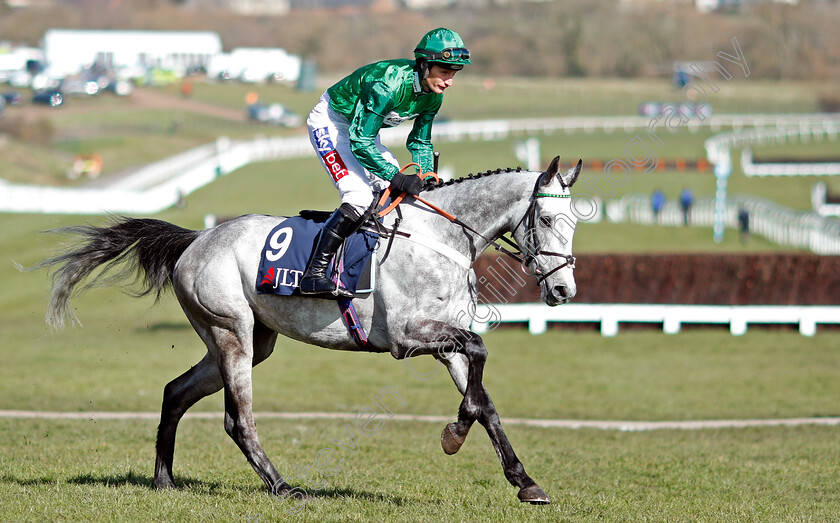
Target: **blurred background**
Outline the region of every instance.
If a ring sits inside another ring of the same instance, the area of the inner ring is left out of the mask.
[[[715,219],[712,199],[729,197],[729,209],[716,219],[737,231],[742,208],[753,212],[753,229],[761,225],[759,198],[789,210],[831,216],[837,169],[836,112],[840,110],[840,45],[835,27],[840,19],[840,6],[834,1],[607,1],[350,0],[112,1],[9,0],[0,5],[0,176],[5,182],[68,187],[120,187],[116,181],[154,163],[219,140],[242,140],[303,135],[303,119],[325,87],[362,64],[385,58],[409,57],[421,34],[441,24],[459,30],[473,53],[473,66],[460,74],[440,113],[438,124],[506,120],[502,131],[488,123],[448,132],[449,138],[437,140],[445,176],[518,165],[543,167],[557,153],[569,165],[582,157],[587,194],[609,201],[629,195],[611,211],[599,200],[599,231],[578,235],[580,250],[691,248],[713,236],[706,230],[624,233],[627,223],[710,226]],[[283,190],[331,208],[335,200],[313,157],[298,164],[277,163],[269,153],[247,167],[267,172],[267,184],[283,180]],[[776,232],[731,239],[718,230],[714,240],[724,249],[809,249],[811,239],[789,241]],[[206,213],[290,212],[254,194],[211,204]],[[723,196],[713,172],[723,149],[732,165]],[[634,169],[633,176],[603,169],[614,158]],[[27,212],[22,192],[6,210]],[[193,186],[167,200],[182,205]],[[712,138],[726,132],[739,134],[708,145]],[[783,176],[765,174],[791,162]],[[721,58],[723,52],[737,59],[739,50],[744,64]],[[176,173],[159,173],[154,185]],[[773,134],[755,138],[756,128]],[[310,157],[307,151],[283,156]],[[403,161],[402,146],[392,147]],[[303,174],[303,188],[293,180]]]

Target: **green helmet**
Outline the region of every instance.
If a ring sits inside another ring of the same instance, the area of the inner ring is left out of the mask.
[[[437,28],[425,34],[414,51],[414,55],[417,61],[425,61],[442,64],[451,69],[458,70],[471,63],[469,50],[465,48],[463,41],[457,32],[445,28]]]

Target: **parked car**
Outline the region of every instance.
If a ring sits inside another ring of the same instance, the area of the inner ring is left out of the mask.
[[[58,107],[64,104],[64,98],[62,92],[56,89],[47,89],[35,93],[32,98],[32,103],[45,104],[54,107]]]
[[[276,103],[268,105],[255,103],[248,106],[248,115],[249,119],[272,125],[276,125],[289,128],[295,128],[302,125],[302,118],[296,113],[283,106],[282,104]]]
[[[119,96],[128,96],[133,92],[134,88],[134,84],[126,80],[118,80],[114,79],[104,89],[105,91],[112,92]]]
[[[60,89],[63,95],[70,96],[91,96],[95,95],[99,92],[100,88],[96,81],[73,77],[74,78],[65,78],[61,83]]]
[[[21,94],[15,91],[9,91],[0,95],[4,101],[7,106],[16,106],[22,104],[22,98]]]
[[[30,87],[33,77],[31,73],[25,70],[19,70],[21,71],[16,71],[11,75],[9,79],[9,83],[12,87],[21,88],[26,88]]]

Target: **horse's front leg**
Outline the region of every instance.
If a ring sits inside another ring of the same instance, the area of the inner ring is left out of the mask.
[[[441,434],[441,443],[444,451],[448,454],[454,454],[460,449],[472,425],[476,420],[484,426],[499,457],[506,478],[514,486],[519,487],[518,497],[521,501],[536,504],[550,503],[550,499],[526,472],[523,465],[516,455],[501,425],[500,419],[493,403],[483,384],[483,373],[488,353],[481,338],[475,333],[439,322],[425,322],[420,330],[421,337],[429,341],[427,347],[434,348],[433,354],[446,365],[456,385],[464,396],[459,409],[457,421],[446,426]]]

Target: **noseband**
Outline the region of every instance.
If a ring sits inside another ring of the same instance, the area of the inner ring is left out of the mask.
[[[524,267],[528,267],[533,262],[535,266],[534,274],[539,285],[550,276],[561,269],[567,267],[574,268],[576,260],[574,256],[541,249],[538,235],[536,233],[536,223],[537,199],[546,197],[559,198],[570,198],[571,194],[559,194],[539,192],[539,179],[535,185],[529,206],[522,218],[511,232],[512,235],[524,224],[526,230],[525,239],[533,238],[533,244],[529,247],[526,243],[527,254],[519,246],[515,246],[519,251],[517,258]],[[547,272],[541,269],[537,256],[545,256],[562,258],[563,262]]]

